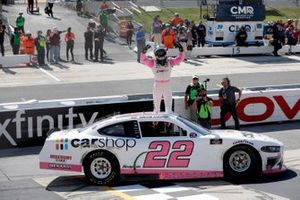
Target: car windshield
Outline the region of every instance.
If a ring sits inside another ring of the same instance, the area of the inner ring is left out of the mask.
[[[187,126],[191,128],[197,132],[203,135],[207,135],[211,134],[210,130],[204,128],[198,124],[187,119],[181,116],[178,116],[177,119],[181,122],[185,124]]]

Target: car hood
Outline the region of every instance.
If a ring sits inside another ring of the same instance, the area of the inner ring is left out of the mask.
[[[211,133],[212,135],[216,135],[217,137],[225,139],[240,140],[258,141],[265,142],[270,142],[275,143],[279,145],[283,145],[281,142],[276,139],[272,138],[268,136],[251,132],[244,131],[228,130],[212,130]]]

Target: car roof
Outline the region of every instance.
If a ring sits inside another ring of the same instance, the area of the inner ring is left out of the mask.
[[[112,117],[112,119],[121,119],[128,120],[133,119],[150,118],[168,118],[177,117],[178,115],[174,113],[168,113],[162,112],[158,113],[150,112],[138,112],[136,113],[130,113],[117,115]]]

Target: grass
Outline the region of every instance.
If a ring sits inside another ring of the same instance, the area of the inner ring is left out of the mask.
[[[198,8],[165,8],[167,9],[163,9],[159,12],[143,12],[140,14],[135,11],[133,11],[134,15],[134,19],[138,22],[144,25],[146,32],[150,32],[151,28],[151,26],[154,16],[159,15],[160,15],[161,19],[164,23],[168,23],[169,20],[173,18],[174,14],[174,13],[178,12],[183,19],[187,19],[194,20],[197,24],[200,20],[200,9]],[[265,22],[281,20],[285,21],[288,19],[292,19],[299,18],[300,16],[300,8],[277,8],[279,9],[271,8],[267,8],[266,17]],[[203,14],[204,16],[207,12],[205,8],[203,8]],[[212,16],[211,11],[210,10],[208,14]]]

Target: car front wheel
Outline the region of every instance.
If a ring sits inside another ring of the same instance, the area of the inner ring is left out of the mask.
[[[240,147],[235,147],[230,150],[225,154],[224,159],[224,169],[225,175],[232,178],[249,177],[254,174],[258,171],[258,159],[254,151],[249,148],[245,146],[238,146]]]
[[[118,161],[111,155],[109,153],[102,151],[99,151],[88,154],[83,163],[85,176],[86,176],[89,181],[94,184],[101,185],[111,185],[115,183],[119,180],[120,172]]]

